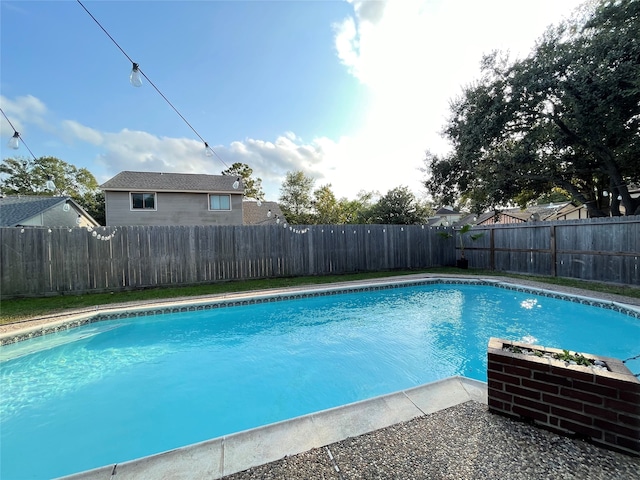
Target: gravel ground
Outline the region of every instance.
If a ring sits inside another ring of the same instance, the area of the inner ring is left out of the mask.
[[[522,479],[629,480],[640,479],[640,458],[610,451],[585,442],[562,436],[488,412],[486,405],[474,402],[469,402],[357,437],[352,438],[224,477],[227,480],[316,480],[396,479],[465,480],[493,479],[510,480]]]

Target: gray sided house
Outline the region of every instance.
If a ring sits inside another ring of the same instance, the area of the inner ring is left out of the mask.
[[[234,188],[234,184],[238,178],[234,176],[193,174],[162,173],[123,171],[100,186],[105,195],[106,226],[147,225],[243,225],[243,186],[241,178],[238,188]]]
[[[9,196],[0,198],[0,226],[5,227],[92,227],[99,226],[98,222],[89,215],[82,207],[69,197],[29,196]]]

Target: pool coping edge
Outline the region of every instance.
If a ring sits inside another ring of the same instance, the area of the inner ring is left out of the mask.
[[[117,464],[112,464],[59,478],[66,480],[122,480],[142,478],[161,478],[182,479],[203,478],[216,479],[290,456],[401,423],[470,401],[487,404],[487,383],[462,376],[454,376],[407,389],[308,414],[291,419],[235,433]]]

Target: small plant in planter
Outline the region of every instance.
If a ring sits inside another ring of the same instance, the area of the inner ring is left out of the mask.
[[[593,367],[606,370],[606,364],[602,361],[589,358],[577,352],[572,353],[568,350],[564,349],[560,352],[552,353],[542,351],[534,348],[530,348],[514,345],[505,344],[503,348],[508,352],[526,355],[532,355],[541,358],[548,358],[561,361],[565,363],[565,365],[580,365],[588,367]]]
[[[456,265],[458,268],[467,269],[468,267],[468,259],[465,258],[465,248],[464,237],[474,226],[470,224],[466,224],[458,230],[460,242],[460,258],[456,261]],[[475,241],[482,237],[484,233],[469,234],[469,238],[473,241]],[[439,232],[438,234],[444,238],[451,238],[455,234],[448,232]]]

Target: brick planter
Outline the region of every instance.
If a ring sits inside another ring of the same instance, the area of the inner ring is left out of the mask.
[[[504,348],[512,346],[553,354],[562,354],[562,350],[491,338],[488,347],[488,403],[490,411],[519,419],[531,421],[536,425],[559,433],[577,435],[607,448],[640,456],[640,382],[620,360],[587,354],[583,354],[586,358],[605,362],[607,369],[603,370],[588,366],[567,365],[564,361],[519,353],[514,353]]]

